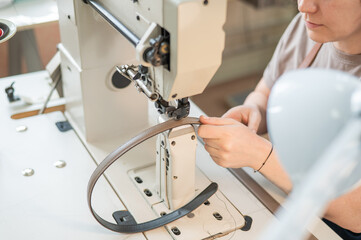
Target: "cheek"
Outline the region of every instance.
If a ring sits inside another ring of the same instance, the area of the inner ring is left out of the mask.
[[[348,0],[345,2],[342,0],[336,1],[330,1],[325,4],[323,10],[323,17],[325,21],[325,24],[329,30],[332,35],[339,37],[346,37],[355,33],[359,29],[361,28],[361,0]]]
[[[351,37],[355,37],[356,35],[361,36],[361,15],[359,16],[354,16],[356,15],[352,16],[346,17],[341,21],[335,22],[333,22],[332,28],[331,26],[330,31],[332,31],[333,36],[337,38],[337,40],[340,40],[345,39]]]

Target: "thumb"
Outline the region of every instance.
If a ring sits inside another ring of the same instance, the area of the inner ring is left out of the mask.
[[[202,124],[217,125],[228,125],[239,124],[239,122],[235,120],[230,118],[225,118],[211,117],[203,116],[204,115],[200,116],[200,121]]]
[[[242,113],[243,111],[241,110],[241,106],[237,106],[237,107],[232,108],[222,115],[222,118],[231,118],[237,120],[238,122],[242,122]]]
[[[259,127],[261,121],[261,117],[259,113],[255,111],[252,111],[250,114],[248,122],[248,126],[252,131],[256,133]]]

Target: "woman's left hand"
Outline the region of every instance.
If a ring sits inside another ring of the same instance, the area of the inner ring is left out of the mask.
[[[227,118],[218,118],[201,116],[200,120],[202,124],[199,128],[198,135],[205,141],[205,148],[215,162],[220,166],[230,168],[251,167],[254,169],[258,169],[262,164],[264,160],[271,148],[271,143],[265,139],[259,136],[249,128],[243,124],[233,119]]]

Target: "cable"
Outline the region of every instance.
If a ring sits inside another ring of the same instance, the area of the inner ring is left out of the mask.
[[[38,115],[39,115],[43,114],[52,95],[57,86],[61,79],[61,73],[59,72],[56,74],[55,81],[52,88],[49,93],[42,107],[39,111]]]

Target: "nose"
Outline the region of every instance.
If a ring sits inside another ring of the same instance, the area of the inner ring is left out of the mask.
[[[317,10],[317,5],[315,0],[298,0],[298,10],[303,13],[315,13]]]

